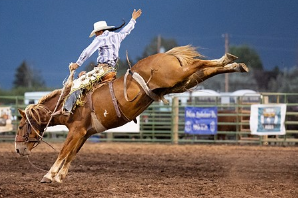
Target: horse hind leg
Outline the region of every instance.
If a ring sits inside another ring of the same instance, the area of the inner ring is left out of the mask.
[[[223,67],[225,68],[234,70],[234,72],[241,72],[241,73],[245,72],[249,72],[249,70],[247,66],[243,63],[230,63],[232,64],[228,64],[225,66]]]
[[[212,61],[213,61],[218,64],[224,66],[233,62],[237,59],[238,59],[238,57],[229,53],[227,53],[219,59],[211,60]]]
[[[237,59],[238,59],[238,57],[229,53],[226,53],[221,59],[223,60],[221,60],[223,65],[226,65],[233,62]]]
[[[223,67],[234,62],[238,57],[228,53],[227,53],[220,58],[219,59],[207,60],[196,59],[192,65],[190,66],[196,70],[207,68],[218,67]]]

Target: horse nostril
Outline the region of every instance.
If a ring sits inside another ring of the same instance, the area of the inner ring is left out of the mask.
[[[16,152],[19,153],[19,149],[16,149]]]

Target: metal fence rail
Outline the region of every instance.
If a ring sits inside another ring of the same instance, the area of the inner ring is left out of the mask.
[[[256,101],[246,101],[241,97],[235,97],[232,102],[222,104],[222,97],[192,98],[184,98],[170,97],[170,105],[165,105],[156,101],[140,115],[140,133],[131,132],[107,133],[97,134],[91,137],[89,141],[116,141],[139,142],[157,142],[180,143],[218,143],[241,144],[276,145],[298,145],[298,94],[280,93],[261,93],[261,97]],[[282,103],[287,104],[287,110],[285,123],[286,127],[286,135],[262,136],[251,135],[249,125],[250,111],[250,107],[252,103],[267,104],[275,104]],[[218,131],[216,135],[191,135],[184,132],[185,106],[204,107],[216,106],[218,109]],[[16,108],[24,108],[22,97],[6,97],[0,96],[0,107],[4,100],[6,105],[11,105],[15,117],[19,116]],[[15,120],[14,123],[15,126],[13,131],[6,133],[0,133],[0,141],[12,141],[19,121]],[[62,132],[53,134],[47,134],[46,138],[51,141],[63,141],[68,133]]]

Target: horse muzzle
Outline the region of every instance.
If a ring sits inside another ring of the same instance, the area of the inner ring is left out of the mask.
[[[27,146],[28,145],[24,142],[15,142],[15,149],[18,154],[22,156],[26,156],[30,155],[31,152]]]

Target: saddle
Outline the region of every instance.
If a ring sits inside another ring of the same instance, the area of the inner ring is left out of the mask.
[[[85,103],[82,96],[86,94],[88,92],[98,88],[106,82],[113,81],[116,77],[116,70],[112,67],[105,64],[100,64],[91,71],[82,75],[78,78],[73,81],[73,84],[69,93],[66,97],[64,101],[64,103],[66,102],[69,96],[78,90],[80,90],[81,94],[77,97],[75,105],[73,106],[73,110],[74,110],[76,106],[83,106]]]

